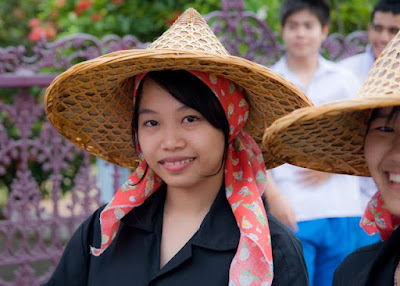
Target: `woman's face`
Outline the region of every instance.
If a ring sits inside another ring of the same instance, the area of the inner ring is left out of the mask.
[[[169,188],[187,188],[200,187],[214,182],[221,185],[223,177],[223,168],[221,168],[225,144],[223,132],[215,128],[197,111],[188,107],[177,100],[151,79],[144,79],[142,94],[138,115],[138,135],[139,143],[145,159],[152,170],[159,175]]]
[[[389,120],[390,113],[394,107],[387,107],[379,109],[377,116],[371,121],[369,129],[365,139],[365,145],[364,150],[366,159],[371,175],[375,181],[390,212],[395,215],[400,216],[400,116],[396,115],[391,119]]]

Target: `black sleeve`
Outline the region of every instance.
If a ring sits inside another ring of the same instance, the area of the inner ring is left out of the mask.
[[[282,224],[279,220],[269,213],[268,214],[268,218],[271,235],[271,239],[273,255],[274,269],[274,277],[272,285],[275,286],[305,286],[309,285],[307,270],[303,254],[302,244],[299,240],[289,228]]]
[[[81,224],[70,239],[56,268],[49,281],[41,286],[87,286],[88,273],[90,261],[90,246],[95,239],[95,232],[99,232],[99,216],[103,207],[101,207],[85,221]],[[100,240],[100,234],[97,234],[99,242]]]

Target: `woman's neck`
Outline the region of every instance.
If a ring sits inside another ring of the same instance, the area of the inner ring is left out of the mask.
[[[223,178],[218,173],[213,180],[207,180],[207,182],[198,186],[193,187],[189,188],[178,188],[170,186],[167,186],[167,191],[165,203],[164,212],[171,213],[180,213],[192,216],[205,216],[209,210],[223,183]],[[223,170],[221,172],[223,175]]]

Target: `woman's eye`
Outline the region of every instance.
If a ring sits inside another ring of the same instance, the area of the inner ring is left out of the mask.
[[[195,122],[198,118],[195,116],[187,116],[183,119],[183,123],[190,123]]]
[[[383,132],[392,132],[394,131],[392,127],[386,126],[379,126],[381,127],[377,127],[376,129]]]
[[[145,122],[144,123],[145,126],[152,127],[158,125],[158,122],[154,120],[149,120]]]

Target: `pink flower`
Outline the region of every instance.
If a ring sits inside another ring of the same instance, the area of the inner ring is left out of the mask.
[[[79,2],[76,7],[74,13],[75,11],[75,13],[77,17],[89,8],[91,4],[91,2],[87,0],[83,0]]]
[[[86,0],[83,0],[79,2],[76,7],[78,11],[79,10],[81,12],[85,11],[86,10],[90,7],[91,4],[90,1]]]
[[[56,3],[56,7],[60,8],[65,6],[65,0],[58,0]]]
[[[46,32],[45,31],[42,27],[38,26],[34,26],[29,35],[29,40],[33,42],[37,42],[44,36],[46,36]]]
[[[38,18],[34,18],[29,21],[29,26],[32,28],[38,27],[40,24],[40,20]]]

